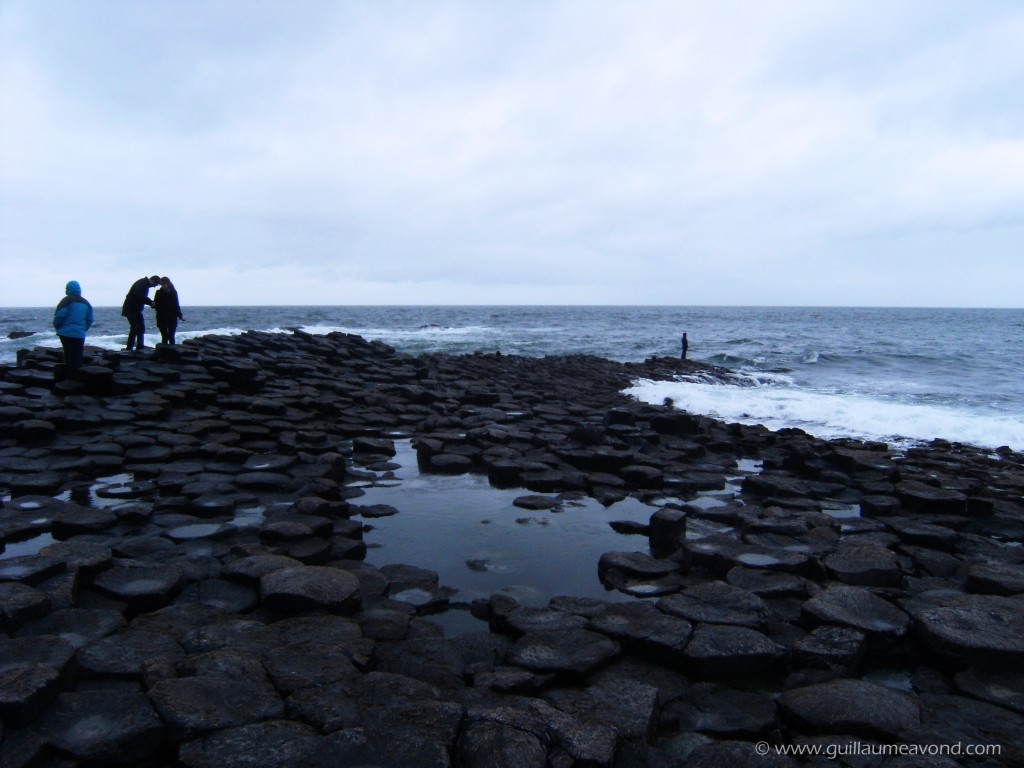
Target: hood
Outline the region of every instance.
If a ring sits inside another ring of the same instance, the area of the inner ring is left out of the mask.
[[[70,280],[66,285],[66,295],[81,295],[81,289],[79,283],[74,280]]]

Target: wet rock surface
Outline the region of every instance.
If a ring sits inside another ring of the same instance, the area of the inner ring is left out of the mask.
[[[780,746],[864,743],[1000,745],[982,758],[950,753],[935,765],[1020,766],[1024,661],[1024,457],[938,441],[897,454],[880,444],[817,440],[797,430],[771,432],[629,401],[619,393],[635,379],[728,374],[697,363],[660,359],[629,365],[583,356],[536,359],[492,354],[410,356],[354,336],[295,333],[208,337],[132,356],[90,350],[78,381],[53,383],[59,352],[36,348],[0,377],[0,586],[0,765],[610,766],[796,765],[796,759],[753,752],[758,741]],[[471,605],[491,630],[449,638],[431,615],[468,607],[435,574],[411,562],[374,567],[363,562],[378,517],[401,521],[401,508],[358,504],[362,485],[392,481],[397,438],[411,438],[421,472],[485,474],[495,486],[522,489],[514,505],[539,516],[556,515],[583,493],[608,506],[631,495],[653,507],[649,524],[620,522],[622,546],[593,562],[594,578],[616,593],[607,599],[563,596],[532,606],[501,593]],[[879,760],[848,765],[903,765]]]

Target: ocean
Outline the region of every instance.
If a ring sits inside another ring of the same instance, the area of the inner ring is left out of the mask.
[[[729,421],[763,424],[770,428],[797,427],[822,438],[845,437],[885,441],[898,447],[939,438],[988,448],[1005,446],[1024,451],[1024,309],[955,309],[572,306],[568,307],[446,306],[333,306],[185,307],[186,321],[179,326],[178,341],[207,334],[235,334],[250,330],[285,332],[296,327],[311,333],[347,332],[384,342],[403,352],[471,353],[476,351],[535,356],[586,353],[621,361],[641,361],[651,356],[679,356],[681,333],[688,333],[689,358],[728,367],[738,374],[730,384],[704,381],[638,382],[627,392],[642,401],[660,403],[670,397],[676,407]],[[51,325],[52,308],[0,308],[0,364],[13,364],[19,348],[37,346],[60,347]],[[96,308],[96,323],[86,343],[109,349],[123,348],[128,327],[117,308]],[[160,341],[149,313],[147,344]],[[10,339],[12,332],[32,333],[26,338]]]

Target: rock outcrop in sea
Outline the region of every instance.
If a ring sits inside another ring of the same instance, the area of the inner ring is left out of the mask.
[[[138,356],[89,350],[78,380],[60,382],[60,353],[37,347],[0,372],[0,561],[0,763],[4,766],[461,766],[666,768],[670,766],[827,765],[870,766],[1024,766],[1024,456],[937,441],[899,454],[882,444],[818,440],[794,429],[772,432],[631,401],[620,393],[635,379],[724,373],[668,358],[627,365],[586,356],[527,358],[494,354],[410,356],[351,335],[294,333],[206,337]],[[370,532],[356,517],[402,513],[355,506],[362,485],[393,472],[394,440],[411,436],[422,472],[486,474],[494,485],[524,488],[521,504],[535,510],[583,493],[609,505],[628,496],[676,500],[653,507],[649,525],[624,527],[649,539],[648,551],[607,551],[593,571],[620,600],[563,595],[538,608],[498,593],[471,606],[491,630],[447,638],[429,616],[447,606],[453,591],[415,563],[373,567],[363,561]],[[760,462],[730,504],[688,505],[701,491],[722,488],[742,459]]]

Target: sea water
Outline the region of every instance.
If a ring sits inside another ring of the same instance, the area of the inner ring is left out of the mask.
[[[627,392],[642,401],[660,403],[669,397],[676,407],[730,421],[764,424],[770,428],[797,427],[821,437],[849,436],[901,445],[938,438],[990,448],[1006,445],[1024,451],[1024,310],[848,308],[678,307],[333,306],[190,307],[184,304],[187,321],[179,325],[178,341],[208,334],[238,334],[250,329],[286,333],[295,327],[314,334],[346,332],[382,341],[404,352],[472,353],[477,351],[534,356],[588,353],[620,361],[641,361],[651,356],[680,356],[682,332],[688,334],[689,358],[728,367],[737,374],[727,383],[695,379],[666,382],[637,381]],[[0,363],[13,364],[18,349],[35,346],[60,347],[51,325],[52,308],[0,308]],[[124,346],[128,327],[117,308],[100,308],[87,344],[112,350]],[[32,333],[28,338],[10,339],[11,332]],[[160,337],[152,327],[147,341],[154,344]]]

